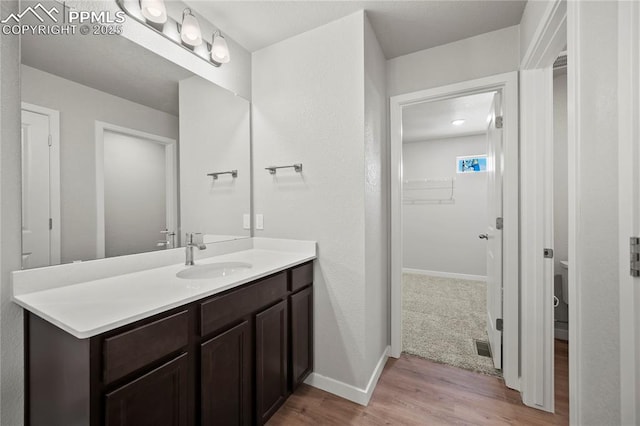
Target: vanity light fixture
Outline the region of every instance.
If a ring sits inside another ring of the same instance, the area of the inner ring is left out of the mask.
[[[228,63],[230,60],[230,55],[228,47],[225,39],[219,30],[214,32],[212,37],[211,54],[211,58],[214,63],[214,65],[219,66],[222,64]]]
[[[215,30],[210,37],[208,32],[203,36],[198,19],[190,8],[183,9],[182,22],[179,22],[167,13],[166,5],[164,0],[115,0],[116,4],[131,18],[151,29],[166,39],[178,45],[209,64],[217,67],[230,62],[230,52],[226,41],[219,30]]]
[[[184,43],[190,46],[194,47],[199,46],[202,42],[202,37],[200,27],[197,19],[190,9],[186,8],[183,12],[183,16],[181,28],[181,38]]]
[[[455,126],[460,126],[465,123],[466,120],[464,119],[456,119],[452,121],[451,120],[451,124]]]
[[[140,0],[141,13],[146,20],[153,23],[158,24],[164,24],[167,20],[167,14],[166,7],[163,0]]]

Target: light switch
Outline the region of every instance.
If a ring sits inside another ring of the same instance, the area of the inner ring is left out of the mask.
[[[263,214],[256,214],[256,229],[259,230],[263,230],[264,228],[264,219]]]
[[[250,229],[250,215],[248,214],[244,214],[243,217],[243,229],[248,230]]]

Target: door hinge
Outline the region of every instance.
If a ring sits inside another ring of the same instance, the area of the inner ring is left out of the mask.
[[[503,117],[501,116],[496,116],[495,119],[495,125],[496,129],[502,129],[503,127]]]
[[[544,258],[550,258],[550,259],[554,257],[554,253],[553,249],[547,248],[546,248],[543,250]]]
[[[53,223],[52,218],[49,218],[49,230],[52,230],[53,228]]]
[[[496,229],[501,230],[503,229],[503,219],[502,217],[498,217],[497,219],[496,217]]]
[[[52,135],[48,135],[48,146],[51,147],[52,145]]]
[[[630,237],[630,275],[633,277],[640,277],[640,237]]]
[[[503,331],[503,319],[501,318],[497,318],[496,321],[496,330],[501,331]]]

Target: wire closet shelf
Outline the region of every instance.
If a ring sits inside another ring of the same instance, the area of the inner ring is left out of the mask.
[[[455,203],[455,177],[446,177],[444,178],[410,179],[403,181],[403,204],[451,204]]]

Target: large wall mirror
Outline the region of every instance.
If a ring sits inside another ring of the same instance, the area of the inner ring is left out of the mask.
[[[21,48],[23,211],[23,268],[29,268],[179,247],[186,232],[202,232],[207,242],[249,237],[251,232],[243,226],[243,216],[250,214],[250,103],[119,35],[76,35],[22,36]]]

